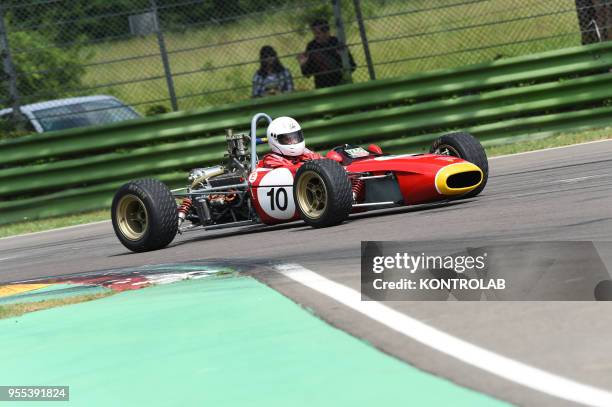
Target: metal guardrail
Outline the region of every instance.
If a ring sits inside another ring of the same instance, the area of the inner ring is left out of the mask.
[[[608,125],[612,107],[595,107],[612,98],[612,74],[606,72],[612,67],[612,43],[594,45],[545,53],[456,69],[275,97],[191,112],[183,112],[95,129],[81,129],[29,136],[0,143],[0,200],[0,224],[108,207],[115,189],[130,178],[157,175],[172,186],[184,183],[184,170],[190,167],[216,163],[222,159],[224,148],[223,129],[230,127],[240,130],[248,129],[250,116],[260,110],[274,115],[292,115],[303,121],[310,147],[318,149],[346,142],[377,142],[387,151],[424,151],[433,139],[446,129],[464,128],[470,130],[486,143],[506,142],[510,139],[530,134]]]

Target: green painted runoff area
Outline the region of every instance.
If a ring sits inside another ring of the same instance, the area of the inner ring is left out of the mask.
[[[122,293],[95,301],[51,309],[0,321],[0,382],[4,385],[70,385],[70,403],[50,402],[55,407],[65,404],[72,406],[314,406],[415,405],[498,406],[504,403],[414,368],[325,323],[275,291],[249,277],[212,277]],[[18,402],[18,406],[44,406],[47,402]]]

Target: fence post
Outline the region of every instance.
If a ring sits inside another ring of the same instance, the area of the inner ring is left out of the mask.
[[[351,69],[350,58],[349,60],[348,50],[346,46],[346,34],[345,32],[341,9],[341,0],[332,0],[333,10],[334,14],[336,31],[339,42],[341,47],[340,50],[340,54],[342,62],[343,70],[343,76],[347,82],[352,82]]]
[[[359,29],[367,65],[370,79],[375,81],[376,76],[370,50],[365,27],[361,8],[361,4],[360,0],[353,0],[354,7]]]
[[[17,85],[17,79],[9,44],[8,34],[6,29],[4,8],[0,4],[0,54],[1,54],[4,76],[8,84],[7,88],[12,109],[12,117],[14,121],[15,128],[18,130],[23,130],[24,126],[24,118],[21,110],[20,97]]]
[[[178,111],[178,104],[171,69],[164,37],[158,14],[157,0],[150,0],[152,10],[154,17],[155,30],[165,75],[169,94],[172,108],[173,111]]]

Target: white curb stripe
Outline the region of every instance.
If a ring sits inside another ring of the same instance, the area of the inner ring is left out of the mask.
[[[297,264],[282,264],[274,267],[279,273],[303,285],[331,298],[368,317],[404,335],[438,351],[495,375],[538,391],[563,399],[591,406],[612,406],[612,393],[562,377],[495,353],[448,334],[391,308],[379,302],[371,301],[361,301],[361,294],[350,288],[330,280]]]

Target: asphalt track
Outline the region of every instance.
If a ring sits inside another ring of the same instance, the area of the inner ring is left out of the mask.
[[[359,291],[360,241],[365,240],[400,240],[413,242],[417,246],[446,248],[466,242],[517,241],[594,241],[604,264],[612,265],[612,140],[492,159],[489,184],[481,196],[472,200],[425,207],[404,208],[356,216],[338,227],[316,231],[298,222],[276,227],[211,232],[193,231],[177,238],[168,249],[150,253],[130,254],[118,243],[108,222],[0,240],[0,283],[48,276],[159,263],[175,263],[198,260],[242,265],[246,271],[314,312],[328,322],[415,366],[504,400],[521,405],[575,405],[554,392],[540,391],[476,367],[422,343],[280,273],[272,267],[276,264],[296,263],[327,279]],[[386,302],[392,309],[476,346],[581,384],[612,393],[612,358],[609,353],[612,340],[612,304],[599,302],[449,302]]]

